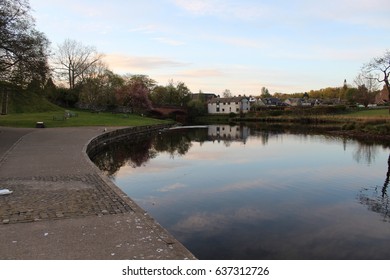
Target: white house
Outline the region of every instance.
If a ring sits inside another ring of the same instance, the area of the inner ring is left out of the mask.
[[[239,96],[240,97],[218,98],[212,98],[212,99],[208,101],[208,113],[211,114],[223,114],[236,113],[236,114],[249,112],[250,108],[250,103],[248,98]]]

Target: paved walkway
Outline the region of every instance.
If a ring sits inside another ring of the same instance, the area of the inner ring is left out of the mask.
[[[12,190],[13,194],[0,196],[0,259],[194,259],[194,256],[98,170],[89,160],[84,151],[88,141],[102,133],[103,128],[69,128],[17,129],[0,127],[0,189],[6,188]]]

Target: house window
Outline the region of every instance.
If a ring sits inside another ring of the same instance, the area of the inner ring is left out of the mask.
[[[239,112],[239,108],[236,108],[236,112]]]
[[[229,106],[229,112],[233,111],[232,110],[231,106],[230,108]]]
[[[222,111],[223,112],[226,110],[223,108]]]
[[[216,112],[220,112],[220,108],[218,106],[216,109]]]

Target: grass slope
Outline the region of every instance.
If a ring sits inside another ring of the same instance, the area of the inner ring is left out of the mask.
[[[166,121],[144,117],[137,115],[130,115],[106,113],[92,113],[88,111],[83,111],[79,110],[73,111],[78,116],[67,118],[63,118],[65,112],[64,108],[59,110],[48,112],[28,113],[12,114],[0,116],[0,126],[19,127],[35,127],[37,121],[44,122],[46,127],[66,127],[89,126],[130,126],[151,125],[165,123],[168,121]]]
[[[8,115],[0,115],[0,126],[17,127],[35,127],[36,122],[44,122],[46,127],[59,127],[82,126],[131,126],[150,125],[164,123],[165,121],[143,117],[136,115],[132,115],[105,113],[92,113],[88,111],[76,110],[73,112],[78,116],[67,118],[66,110],[49,102],[47,99],[40,95],[33,93],[29,93],[25,91],[22,91],[15,94],[10,94],[8,101]],[[0,96],[0,105],[2,104],[1,95]]]
[[[21,113],[26,113],[56,111],[61,110],[60,106],[55,105],[47,100],[46,98],[38,94],[24,91],[19,91],[21,92],[11,94],[9,95],[8,106],[8,114]],[[0,99],[1,102],[1,96]]]

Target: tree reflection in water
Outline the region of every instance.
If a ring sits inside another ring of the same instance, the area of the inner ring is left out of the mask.
[[[151,134],[146,134],[122,141],[105,146],[102,150],[91,159],[96,165],[110,177],[114,177],[118,170],[123,166],[127,165],[134,168],[142,166],[151,159],[156,157],[158,153],[167,152],[172,157],[185,155],[191,147],[191,141],[198,141],[202,143],[207,140],[207,130],[189,130],[183,129],[181,130],[155,133]]]
[[[363,188],[360,192],[358,196],[359,201],[362,205],[366,205],[369,210],[381,214],[383,217],[383,222],[390,222],[389,203],[389,197],[387,191],[389,185],[390,177],[390,154],[387,162],[388,168],[383,186],[379,186],[375,187],[372,194],[367,194],[368,191],[370,191],[370,188]]]
[[[135,168],[143,165],[160,153],[168,153],[171,158],[185,155],[190,149],[192,145],[191,141],[202,143],[206,141],[214,141],[215,137],[208,135],[208,129],[178,129],[180,130],[169,131],[143,135],[123,141],[105,146],[99,153],[92,158],[96,165],[110,177],[114,177],[118,170],[123,166],[127,165]],[[390,154],[387,162],[388,168],[385,180],[383,186],[372,187],[368,187],[361,189],[357,197],[358,201],[363,205],[367,206],[368,210],[381,214],[383,217],[384,221],[390,221],[389,204],[389,197],[387,191],[389,185],[390,169]],[[358,146],[352,157],[358,162],[364,162],[371,165],[375,160],[377,153],[379,152],[378,147],[375,143],[368,143],[358,142]],[[270,137],[278,137],[282,132],[278,130],[274,131],[270,130],[266,131],[261,128],[251,126],[251,136],[257,137],[261,138],[264,145],[266,145]],[[228,142],[234,140],[227,138],[221,140]]]

